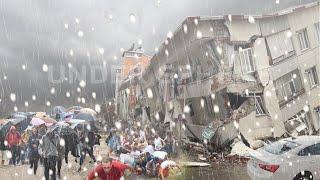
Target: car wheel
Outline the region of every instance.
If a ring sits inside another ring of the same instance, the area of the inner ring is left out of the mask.
[[[313,180],[313,176],[311,172],[307,171],[303,171],[305,172],[301,172],[294,177],[293,180]]]

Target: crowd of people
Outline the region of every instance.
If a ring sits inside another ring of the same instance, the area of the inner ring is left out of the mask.
[[[100,144],[101,135],[83,126],[78,126],[69,131],[61,131],[61,128],[49,127],[49,128],[44,125],[40,125],[19,133],[15,126],[11,126],[5,137],[0,141],[0,147],[2,154],[2,166],[7,161],[8,164],[14,166],[28,163],[29,167],[28,173],[37,174],[39,163],[43,166],[45,179],[60,179],[63,160],[68,164],[69,151],[71,152],[79,166],[77,170],[80,172],[84,169],[84,164],[87,154],[90,158],[90,163],[94,164],[93,168],[88,173],[86,178],[89,180],[99,177],[101,179],[112,180],[116,180],[123,176],[126,169],[137,175],[157,177],[165,178],[168,174],[168,169],[178,167],[176,163],[170,159],[176,155],[175,139],[172,133],[167,133],[165,137],[161,138],[154,130],[150,130],[147,126],[143,129],[139,126],[133,126],[124,130],[113,128],[107,131],[106,139],[103,140],[108,147],[104,157],[96,157],[94,154],[94,147]]]

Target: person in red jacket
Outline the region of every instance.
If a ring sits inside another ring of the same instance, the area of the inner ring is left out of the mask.
[[[110,159],[111,158],[104,158],[101,164],[98,165],[91,170],[87,176],[86,180],[92,180],[96,178],[102,180],[120,180],[121,176],[123,176],[126,169],[128,169],[132,170],[133,169],[129,166],[118,161]]]
[[[19,150],[20,152],[19,144],[21,140],[21,136],[19,132],[17,131],[15,126],[11,126],[10,130],[9,131],[6,136],[5,140],[7,141],[8,148],[12,155],[12,158],[10,160],[10,164],[16,165],[17,160],[19,156]]]

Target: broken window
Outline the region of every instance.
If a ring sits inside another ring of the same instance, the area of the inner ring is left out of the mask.
[[[299,41],[300,47],[300,48],[302,51],[308,49],[309,47],[309,41],[307,33],[307,29],[305,27],[304,29],[297,31],[297,37]]]
[[[294,50],[291,36],[291,32],[290,30],[286,30],[271,35],[266,38],[269,51],[274,64],[275,63],[281,61],[281,60],[294,54]]]
[[[318,39],[319,44],[320,42],[320,22],[319,22],[315,23],[315,25],[316,32]]]
[[[292,71],[277,79],[275,82],[276,93],[280,104],[284,102],[290,101],[295,96],[299,94],[296,94],[303,91],[303,89],[302,82],[300,77],[300,73],[298,69],[297,69],[293,71]]]
[[[312,88],[318,85],[319,83],[318,74],[317,76],[316,66],[315,66],[311,68],[306,70],[306,73],[309,79],[309,83],[311,88]]]
[[[285,122],[285,128],[289,134],[294,135],[292,136],[305,135],[310,134],[314,129],[309,113],[302,110],[290,118]]]
[[[255,68],[253,58],[253,53],[252,48],[249,48],[245,49],[239,48],[239,53],[241,65],[242,71],[245,73],[250,73],[255,71]]]

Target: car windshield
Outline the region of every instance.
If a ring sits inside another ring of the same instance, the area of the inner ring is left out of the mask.
[[[279,155],[289,151],[301,145],[293,141],[282,140],[284,141],[278,141],[264,147],[264,150],[272,154]]]

